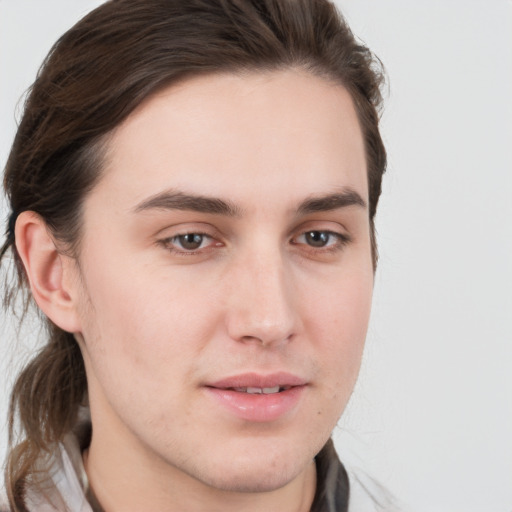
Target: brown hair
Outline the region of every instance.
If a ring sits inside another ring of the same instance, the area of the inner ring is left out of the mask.
[[[11,250],[17,269],[18,281],[15,287],[6,290],[6,303],[13,302],[13,292],[28,289],[24,269],[16,250],[13,227],[17,214],[28,210],[36,212],[44,219],[53,236],[73,254],[78,254],[82,201],[97,181],[102,169],[102,148],[105,137],[145,99],[162,88],[190,76],[224,71],[265,70],[298,67],[342,85],[350,92],[358,114],[365,143],[369,189],[369,218],[375,264],[374,219],[386,163],[386,154],[379,132],[380,88],[383,74],[380,63],[365,46],[358,42],[332,3],[326,0],[110,0],[86,16],[57,41],[43,64],[31,89],[5,170],[4,184],[12,210],[6,241],[0,249],[0,260]],[[11,397],[9,423],[10,449],[6,471],[7,487],[11,508],[23,510],[22,486],[34,475],[36,460],[72,428],[87,387],[82,357],[74,337],[45,319],[48,330],[47,343],[17,378]],[[19,421],[21,442],[15,443],[15,423]]]

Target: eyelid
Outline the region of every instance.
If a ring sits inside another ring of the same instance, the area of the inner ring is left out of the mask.
[[[215,247],[219,247],[223,245],[222,239],[222,235],[219,230],[209,224],[203,223],[195,223],[186,223],[170,226],[160,230],[157,234],[157,238],[156,243],[164,248],[172,254],[179,256],[192,256],[202,254]],[[193,234],[201,236],[210,240],[207,246],[188,250],[184,248],[180,249],[179,245],[176,245],[176,241],[180,237]]]
[[[312,233],[322,233],[344,241],[348,241],[350,240],[350,236],[336,231],[325,229],[309,229],[302,232],[294,238],[298,238],[306,235]]]
[[[295,229],[289,240],[291,245],[300,250],[313,256],[318,255],[325,255],[338,253],[343,251],[346,246],[353,241],[352,236],[346,228],[337,221],[317,220],[312,220],[305,222]],[[312,232],[322,233],[327,234],[334,238],[333,242],[323,246],[316,246],[308,244],[306,241],[299,241],[299,237],[303,237]]]
[[[350,238],[350,231],[345,225],[338,221],[334,220],[328,220],[319,218],[321,219],[316,219],[308,220],[295,227],[290,234],[292,236],[295,234],[301,234],[314,231],[327,232]]]
[[[215,226],[205,223],[195,223],[191,222],[167,227],[159,231],[160,236],[155,242],[176,256],[194,256],[205,255],[212,250],[225,246],[224,237]],[[290,235],[288,243],[301,251],[307,251],[313,254],[334,253],[342,250],[346,245],[352,241],[352,237],[344,227],[339,222],[320,220],[322,221],[309,221],[296,228]],[[178,238],[187,235],[199,235],[208,240],[207,244],[196,249],[187,249],[178,243]],[[325,245],[316,246],[299,239],[312,232],[323,233],[333,238]]]
[[[204,234],[215,238],[221,235],[218,229],[210,224],[205,222],[185,222],[181,222],[174,224],[170,224],[158,230],[154,235],[155,237],[163,239],[164,238],[170,238],[177,236],[196,233],[199,234]]]
[[[222,242],[216,241],[216,239],[208,234],[195,231],[191,232],[184,232],[159,240],[159,244],[163,246],[167,251],[176,256],[195,256],[202,255],[214,248],[223,246]],[[204,239],[208,239],[211,241],[205,246],[201,246],[196,249],[187,249],[178,245],[178,239],[183,236],[190,235],[190,234],[199,235]]]
[[[293,241],[310,233],[321,233],[326,234],[334,238],[338,242],[331,243],[327,245],[321,247],[317,247],[310,245],[305,242],[303,244],[316,251],[328,249],[334,246],[340,246],[350,242],[351,240],[351,236],[345,234],[330,230],[322,229],[310,229],[302,232],[298,235],[292,238],[292,243],[295,245],[299,245],[299,243]]]

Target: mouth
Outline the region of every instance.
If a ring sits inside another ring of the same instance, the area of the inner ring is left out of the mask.
[[[238,392],[253,394],[275,394],[289,389],[293,386],[276,386],[272,387],[266,387],[262,388],[258,387],[246,387],[226,388]]]
[[[252,394],[272,394],[288,390],[293,387],[306,385],[307,381],[299,376],[286,372],[278,372],[272,374],[264,375],[256,373],[247,373],[221,379],[217,381],[207,384],[208,387],[223,389]]]
[[[304,379],[287,373],[280,373],[264,376],[253,374],[246,374],[227,378],[205,386],[207,392],[223,410],[242,420],[261,423],[274,421],[286,417],[300,405],[301,398],[306,391],[307,383]]]

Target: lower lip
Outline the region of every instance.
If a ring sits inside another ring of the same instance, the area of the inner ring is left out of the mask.
[[[229,411],[239,418],[247,421],[256,422],[269,422],[277,420],[284,416],[295,408],[305,390],[306,386],[295,386],[279,393],[267,394],[253,394],[226,389],[208,387],[204,388],[210,395]]]

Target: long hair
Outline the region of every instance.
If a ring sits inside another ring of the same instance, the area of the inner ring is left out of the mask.
[[[387,156],[378,130],[383,72],[380,63],[366,47],[355,39],[345,21],[329,0],[110,0],[87,15],[58,40],[43,63],[27,98],[22,118],[5,169],[4,185],[12,211],[4,244],[0,249],[0,260],[11,254],[15,264],[17,279],[14,286],[5,290],[6,306],[13,305],[16,292],[29,290],[24,269],[16,249],[13,225],[18,214],[30,210],[39,214],[53,235],[72,256],[79,253],[82,203],[101,175],[105,142],[109,134],[144,100],[163,88],[193,76],[210,73],[299,68],[345,87],[353,99],[364,138],[369,188],[369,216],[374,264],[377,256],[373,225]],[[19,375],[12,391],[9,414],[9,450],[6,471],[7,493],[13,510],[23,510],[23,485],[36,477],[36,462],[72,428],[87,388],[87,382],[81,353],[73,336],[45,319],[47,335],[46,343]]]

